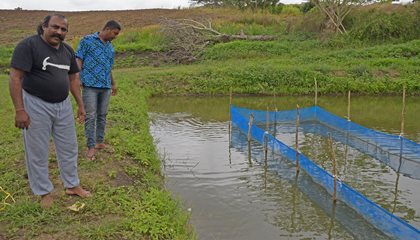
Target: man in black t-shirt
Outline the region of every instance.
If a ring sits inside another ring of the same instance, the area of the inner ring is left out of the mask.
[[[73,113],[69,95],[70,90],[78,106],[77,116],[80,122],[84,122],[85,112],[80,93],[80,83],[78,75],[79,70],[75,58],[73,49],[63,41],[68,30],[67,20],[63,15],[56,14],[46,17],[41,25],[37,28],[38,33],[23,40],[16,46],[11,60],[10,81],[10,94],[16,111],[15,120],[15,127],[22,129],[25,151],[26,164],[30,186],[34,194],[41,196],[41,207],[50,207],[53,203],[52,191],[53,187],[48,175],[48,146],[52,134],[60,170],[60,176],[69,195],[77,195],[81,197],[87,197],[92,195],[80,186],[77,169],[78,148]]]

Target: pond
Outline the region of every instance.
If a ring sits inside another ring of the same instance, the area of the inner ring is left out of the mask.
[[[251,159],[248,159],[247,136],[233,127],[231,147],[229,147],[228,121],[229,117],[229,97],[160,97],[149,99],[149,108],[151,120],[150,128],[157,145],[163,163],[167,186],[183,203],[186,209],[191,211],[191,221],[197,232],[198,239],[387,239],[387,237],[368,223],[360,216],[340,202],[334,206],[328,193],[303,174],[296,180],[292,174],[294,166],[287,163],[282,164],[281,171],[267,171],[262,163],[263,146],[253,141]],[[384,208],[408,222],[416,228],[420,228],[420,181],[398,174],[394,170],[365,154],[351,148],[347,149],[346,165],[343,161],[344,146],[337,145],[338,175],[342,180]],[[352,121],[366,127],[393,134],[400,134],[401,121],[402,99],[398,97],[383,96],[379,97],[365,97],[360,96],[352,98],[351,115]],[[237,106],[265,110],[266,108],[282,110],[294,109],[298,103],[300,107],[313,106],[313,97],[299,97],[234,97],[233,104]],[[326,141],[325,137],[308,134],[300,141],[302,153],[311,158],[316,158],[317,163],[329,170]],[[417,120],[420,116],[420,97],[407,97],[404,136],[416,142],[420,142],[420,125]],[[343,96],[318,98],[318,105],[335,114],[342,117],[347,115],[347,98]],[[279,139],[289,145],[293,143],[294,135],[290,131],[276,135]],[[279,157],[271,153],[269,158],[273,159]]]

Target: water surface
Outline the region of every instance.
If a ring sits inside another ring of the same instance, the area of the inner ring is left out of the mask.
[[[229,149],[228,120],[229,116],[228,109],[229,99],[225,97],[208,98],[170,97],[150,99],[151,132],[154,137],[163,160],[167,186],[173,193],[181,198],[186,208],[191,210],[192,215],[191,220],[196,229],[199,239],[342,239],[386,239],[386,237],[367,223],[353,211],[342,204],[332,205],[330,196],[303,173],[296,181],[294,177],[294,166],[274,154],[270,154],[271,162],[276,162],[276,171],[270,168],[266,169],[262,163],[263,154],[262,146],[253,142],[251,162],[248,157],[246,136],[237,130],[232,130],[232,145]],[[349,185],[416,227],[420,227],[420,194],[417,186],[420,182],[397,174],[394,170],[374,159],[354,149],[350,149],[338,144],[339,174]],[[352,100],[351,117],[353,121],[370,128],[395,134],[400,134],[402,99],[395,97],[357,97]],[[233,103],[238,106],[256,109],[292,109],[298,104],[302,107],[311,106],[313,101],[310,97],[247,97],[245,98],[234,98]],[[325,138],[312,134],[302,134],[301,149],[304,154],[315,159],[322,166],[329,170],[331,164],[326,161]],[[407,98],[405,121],[405,137],[420,143],[420,127],[416,121],[420,116],[420,98]],[[347,99],[343,97],[324,97],[319,99],[320,106],[337,115],[344,117],[347,113]],[[295,135],[285,132],[277,137],[286,143],[291,144]],[[347,167],[342,159],[345,150],[347,161]]]

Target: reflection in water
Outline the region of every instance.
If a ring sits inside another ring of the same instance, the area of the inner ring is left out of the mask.
[[[359,216],[338,202],[335,209],[330,195],[318,187],[301,172],[296,180],[295,168],[270,151],[266,169],[263,146],[251,142],[251,153],[248,158],[248,149],[247,136],[232,129],[232,141],[228,133],[228,98],[166,98],[150,100],[150,109],[156,113],[152,114],[151,132],[158,142],[159,151],[166,154],[165,167],[167,186],[184,201],[186,208],[192,208],[192,222],[196,228],[199,239],[300,239],[304,238],[321,239],[380,239],[384,237],[368,224],[356,224]],[[343,143],[336,142],[338,176],[351,186],[390,211],[394,209],[395,214],[406,220],[416,227],[420,228],[420,194],[417,182],[397,173],[389,168]],[[384,97],[384,100],[372,98],[353,100],[352,120],[365,126],[390,133],[399,128],[399,114],[388,114],[398,108],[401,99]],[[327,142],[325,137],[310,133],[300,133],[300,151],[329,170],[332,166],[327,156]],[[235,98],[232,103],[245,107],[264,109],[268,106],[282,109],[291,109],[298,103],[302,106],[310,106],[314,100],[310,98],[270,98]],[[420,143],[419,125],[414,124],[420,115],[420,106],[415,104],[415,100],[408,98],[405,136]],[[346,101],[339,98],[320,98],[319,104],[331,112],[342,116],[346,109]],[[277,126],[277,137],[289,145],[293,145],[294,135]],[[372,110],[364,111],[366,104]],[[279,164],[284,167],[277,171]]]
[[[334,133],[335,139],[341,139],[334,143],[335,151],[337,155],[338,177],[344,182],[381,206],[416,227],[420,227],[420,201],[418,201],[420,194],[420,190],[416,185],[420,183],[420,179],[414,179],[400,174],[399,167],[396,172],[388,166],[350,146],[339,135],[339,133]],[[301,125],[301,130],[304,134],[300,137],[301,152],[309,158],[328,171],[333,173],[333,164],[329,155],[327,134],[334,131],[318,124],[305,123]],[[294,133],[290,130],[292,124],[288,127],[284,126],[278,129],[278,139],[291,146]],[[400,179],[403,179],[404,183],[398,191]],[[401,156],[399,162],[404,162]]]
[[[373,227],[353,210],[346,205],[340,202],[334,202],[332,196],[326,192],[324,188],[317,184],[303,171],[296,172],[295,166],[288,160],[272,152],[272,156],[269,163],[270,172],[275,172],[278,174],[273,176],[285,180],[291,185],[289,187],[292,197],[291,203],[280,203],[283,204],[291,204],[292,208],[291,218],[291,232],[301,229],[296,227],[308,224],[312,226],[319,224],[314,221],[320,221],[319,215],[311,217],[311,220],[304,217],[309,215],[312,210],[307,208],[305,204],[299,201],[297,197],[299,193],[307,198],[316,209],[321,209],[328,219],[322,219],[321,223],[326,228],[322,229],[329,235],[337,233],[331,229],[331,216],[337,220],[339,229],[345,229],[354,237],[358,239],[386,239],[388,238]],[[257,162],[262,163],[264,156],[263,149],[258,145],[253,148],[253,159]],[[239,132],[237,136],[233,135],[233,146],[241,151],[244,147],[244,139],[241,139],[241,134]],[[284,221],[280,212],[279,216],[280,222],[275,224],[281,227]]]
[[[330,226],[328,233],[328,239],[333,239],[333,234],[332,229],[333,231],[334,226],[336,211],[336,201],[333,202],[332,210]]]
[[[400,135],[401,115],[401,107],[402,109],[401,97],[385,96],[368,97],[360,96],[352,96],[352,121],[366,127],[392,134]],[[228,127],[229,113],[229,97],[157,97],[149,99],[149,107],[151,111],[158,112],[171,113],[184,112],[189,113],[205,122],[210,121],[224,121]],[[313,106],[313,98],[308,96],[272,97],[252,96],[254,97],[233,97],[233,104],[237,106],[253,109],[266,109],[267,107],[271,110],[278,109],[279,111],[286,110],[295,109],[297,103],[301,108]],[[412,96],[407,98],[406,105],[405,125],[404,136],[413,141],[420,142],[420,132],[418,122],[418,118],[420,118],[420,96]],[[326,96],[318,98],[318,105],[330,112],[338,116],[344,117],[347,113],[347,98],[342,96]]]
[[[155,138],[159,139],[158,148],[168,154],[165,162],[167,178],[167,185],[175,194],[179,194],[185,202],[186,208],[192,208],[192,222],[195,226],[200,239],[296,239],[304,237],[315,238],[327,238],[328,234],[327,225],[329,217],[303,194],[287,179],[281,179],[270,171],[264,171],[264,167],[255,158],[261,159],[263,152],[262,146],[252,144],[252,161],[257,164],[249,165],[246,157],[247,142],[246,135],[242,135],[243,139],[243,149],[231,148],[231,161],[228,160],[228,137],[226,133],[227,126],[223,123],[201,123],[198,119],[188,120],[189,116],[184,114],[169,115],[161,114],[151,114],[154,119],[151,130]],[[334,228],[334,233],[342,239],[352,239],[352,235],[339,225]],[[233,139],[238,135],[237,131],[233,134]],[[289,220],[293,214],[293,224]],[[172,143],[175,138],[178,144]]]
[[[401,168],[403,159],[402,154],[403,156],[403,141],[401,140],[400,148],[400,152],[399,165],[396,174],[397,174],[395,186],[394,197],[392,213],[394,213],[397,205],[398,192],[398,188],[400,173]]]

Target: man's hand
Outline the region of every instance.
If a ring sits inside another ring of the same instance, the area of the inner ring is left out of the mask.
[[[15,120],[15,126],[18,128],[23,129],[27,129],[29,126],[31,121],[29,116],[24,109],[21,109],[16,111]]]
[[[25,73],[24,71],[19,69],[14,68],[10,68],[10,78],[9,85],[10,95],[12,99],[15,109],[15,126],[20,129],[27,129],[31,123],[29,115],[27,113],[24,108],[22,92],[22,83]]]
[[[83,124],[85,121],[86,112],[85,111],[82,98],[80,93],[81,87],[80,78],[78,73],[73,73],[75,74],[69,74],[70,88],[70,90],[75,100],[78,107],[77,112],[77,119],[80,124]]]
[[[83,124],[85,122],[85,118],[86,114],[84,107],[82,106],[83,107],[78,107],[77,114],[77,119],[80,124]]]
[[[111,95],[114,96],[117,94],[117,89],[116,85],[112,85],[111,88]]]

